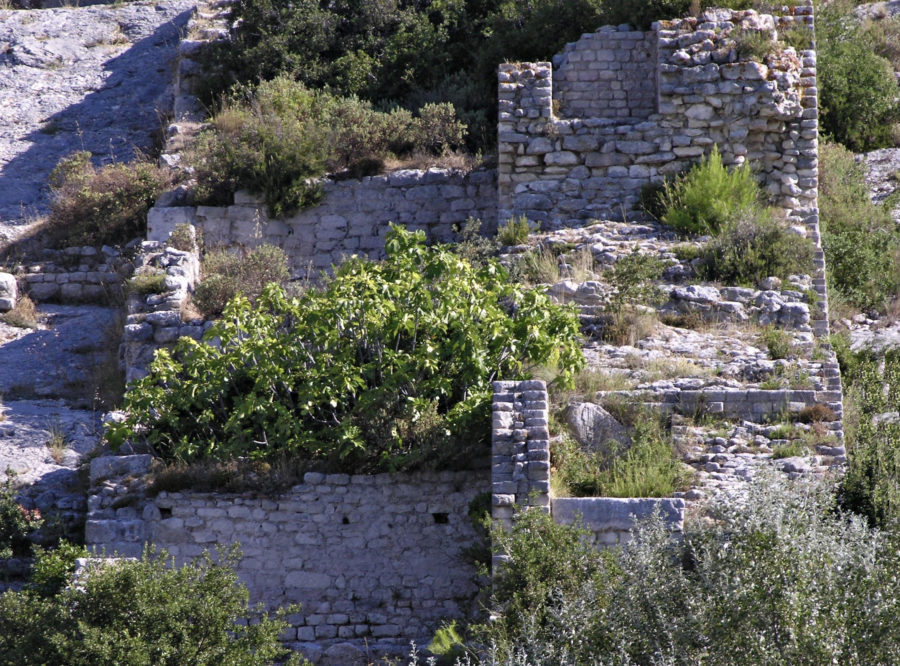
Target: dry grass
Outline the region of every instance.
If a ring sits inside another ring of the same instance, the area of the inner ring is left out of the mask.
[[[307,470],[308,461],[285,457],[268,462],[243,459],[225,462],[207,461],[191,463],[172,463],[153,472],[149,492],[154,495],[162,491],[175,492],[187,489],[197,492],[219,492],[234,493],[252,491],[262,495],[283,492],[303,482],[303,475]]]
[[[50,437],[46,444],[50,454],[51,459],[57,464],[61,464],[68,444],[67,440],[59,422],[55,421],[49,427]]]
[[[645,374],[645,381],[652,382],[660,380],[693,377],[708,377],[716,374],[713,368],[701,366],[687,359],[681,358],[658,358],[642,362],[639,367]]]
[[[459,151],[452,151],[443,155],[437,156],[426,153],[418,152],[404,158],[388,158],[384,160],[385,170],[390,171],[402,169],[417,169],[422,170],[432,167],[448,169],[457,169],[467,173],[484,165],[484,160],[481,156]]]
[[[14,308],[0,316],[0,320],[10,325],[22,328],[36,328],[39,324],[39,317],[35,303],[27,296],[23,296],[18,299]]]

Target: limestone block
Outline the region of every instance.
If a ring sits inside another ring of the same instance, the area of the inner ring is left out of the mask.
[[[195,224],[196,218],[196,209],[192,207],[153,207],[147,213],[147,237],[148,241],[166,242],[178,224]]]
[[[8,273],[0,272],[0,311],[7,311],[15,308],[17,297],[17,285],[15,277]]]

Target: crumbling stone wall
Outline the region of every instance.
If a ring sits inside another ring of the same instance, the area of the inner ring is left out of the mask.
[[[549,62],[505,64],[499,70],[499,218],[522,214],[551,228],[598,218],[611,219],[636,214],[641,188],[681,171],[717,145],[726,164],[752,163],[774,202],[800,218],[816,208],[817,166],[817,100],[815,51],[786,49],[769,54],[763,63],[741,59],[733,40],[743,32],[761,32],[774,36],[792,26],[813,34],[813,7],[789,8],[790,13],[777,18],[752,11],[710,10],[701,17],[657,22],[644,39],[655,43],[658,83],[656,111],[641,121],[647,105],[636,100],[635,117],[624,122],[615,104],[617,91],[600,86],[597,93],[614,97],[598,103],[571,102],[572,57],[616,51],[602,46],[611,34],[630,36],[632,32],[588,34],[569,48],[556,73]],[[591,71],[616,73],[607,60],[595,60]],[[572,110],[582,110],[581,118],[565,115]],[[554,111],[554,95],[559,102],[559,113]],[[642,44],[630,37],[624,43]]]

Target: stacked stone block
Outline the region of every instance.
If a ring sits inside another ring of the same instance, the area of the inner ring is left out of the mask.
[[[627,26],[605,26],[595,33],[585,34],[579,41],[568,44],[553,60],[555,69],[553,97],[558,109],[558,116],[565,118],[613,118],[643,120],[656,113],[657,97],[656,83],[657,77],[656,39],[654,33],[634,31]]]
[[[155,271],[164,274],[162,293],[145,295],[133,292],[128,295],[126,303],[127,313],[120,353],[123,360],[126,382],[131,382],[146,376],[148,367],[158,349],[172,346],[181,337],[200,339],[210,323],[199,319],[185,320],[184,307],[190,293],[199,279],[199,258],[196,251],[181,251],[153,241],[147,241],[142,244],[141,253],[136,260],[138,271],[144,270]]]
[[[252,247],[266,242],[281,247],[287,255],[292,272],[301,276],[309,272],[317,274],[340,262],[342,258],[353,254],[367,256],[374,259],[383,258],[384,240],[391,221],[412,230],[424,230],[431,242],[449,242],[457,239],[456,228],[463,226],[469,217],[484,220],[483,232],[492,233],[496,228],[496,171],[480,170],[467,173],[452,169],[431,168],[426,170],[401,170],[389,174],[348,181],[324,180],[324,199],[320,205],[300,211],[286,219],[269,219],[264,203],[243,191],[235,194],[235,204],[228,207],[158,207],[151,210],[148,219],[149,239],[162,241],[176,224],[184,222],[192,223],[202,230],[207,246],[237,246]]]
[[[574,525],[584,528],[590,533],[592,541],[597,547],[608,547],[629,543],[632,537],[632,532],[637,522],[649,519],[655,515],[659,517],[674,536],[683,534],[685,502],[682,498],[553,498],[552,503],[552,513],[554,522],[564,525]]]
[[[538,380],[521,381],[501,381],[493,383],[492,426],[492,458],[491,465],[492,519],[500,524],[511,525],[516,509],[528,506],[550,510],[549,481],[550,467],[548,418],[549,400],[545,382]]]

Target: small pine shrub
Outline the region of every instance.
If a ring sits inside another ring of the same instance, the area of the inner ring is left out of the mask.
[[[27,589],[45,598],[52,597],[59,593],[71,580],[75,570],[76,559],[89,556],[86,547],[63,541],[50,551],[39,546],[35,547],[35,560],[28,583]]]
[[[54,236],[64,237],[67,242],[74,245],[122,244],[146,233],[146,213],[169,181],[167,175],[153,163],[139,160],[126,164],[112,164],[98,168],[92,164],[90,152],[81,151],[61,160],[49,177],[51,202],[50,213],[47,219],[48,228]]]
[[[742,215],[746,215],[760,205],[761,193],[747,162],[739,168],[728,169],[723,164],[718,150],[715,145],[710,155],[694,166],[685,174],[665,184],[661,196],[661,202],[665,211],[661,218],[663,222],[684,233],[717,234],[731,221]]]
[[[762,343],[766,348],[771,359],[776,360],[788,358],[795,354],[795,348],[793,343],[793,339],[790,333],[772,326],[767,326],[760,335],[760,339]]]
[[[526,242],[530,234],[539,230],[540,226],[539,224],[532,226],[524,215],[517,218],[511,218],[504,224],[498,228],[496,238],[499,243],[504,246],[511,246],[520,245]]]
[[[753,211],[747,211],[725,227],[722,232],[703,246],[699,253],[701,260],[695,269],[703,279],[734,285],[755,286],[766,277],[775,276],[785,279],[789,274],[810,274],[814,268],[815,245],[811,240],[792,232],[766,209]]]

